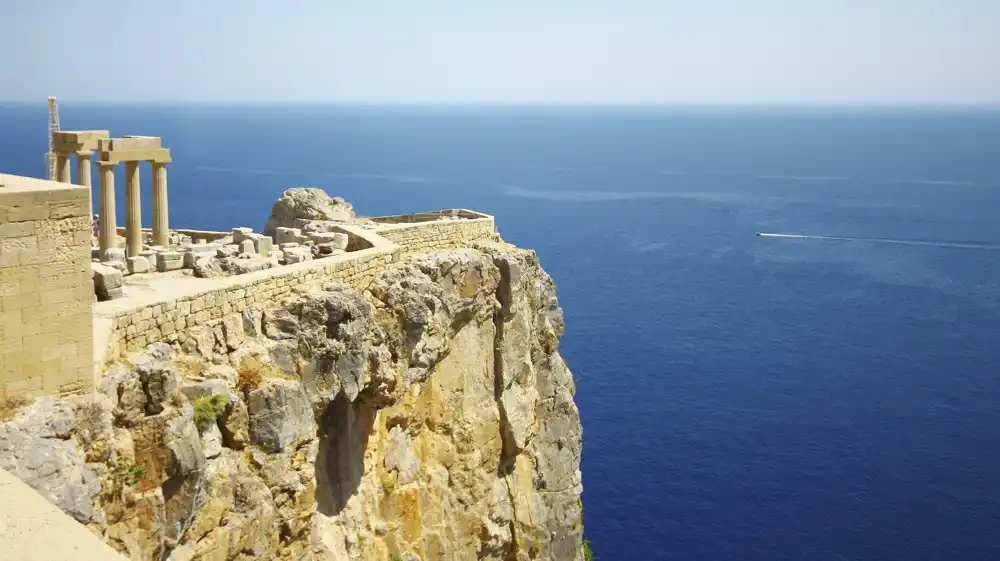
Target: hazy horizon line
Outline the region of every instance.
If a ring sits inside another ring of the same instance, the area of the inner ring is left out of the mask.
[[[1000,109],[1000,101],[990,102],[864,102],[860,101],[832,102],[742,102],[626,101],[619,102],[589,101],[339,101],[263,100],[250,101],[240,100],[78,100],[57,98],[59,103],[80,106],[195,106],[216,107],[221,106],[266,107],[303,106],[316,107],[333,107],[466,108],[502,108],[509,107],[532,108],[603,108],[724,109],[736,108],[787,109]],[[47,99],[35,100],[0,100],[0,106],[21,106],[46,105]]]

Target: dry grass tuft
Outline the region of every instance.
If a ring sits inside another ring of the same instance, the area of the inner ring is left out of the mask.
[[[20,410],[31,402],[31,399],[26,396],[20,395],[15,395],[9,396],[5,394],[0,394],[0,421],[6,421],[15,417]]]
[[[246,397],[252,391],[258,388],[262,382],[265,368],[265,364],[260,358],[255,355],[247,355],[241,358],[240,364],[237,370],[237,387]]]
[[[202,379],[204,372],[204,363],[201,359],[194,357],[184,356],[177,359],[176,363],[178,371],[184,379],[193,379],[198,380]]]

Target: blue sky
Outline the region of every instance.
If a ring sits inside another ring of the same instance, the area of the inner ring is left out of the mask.
[[[39,101],[50,95],[73,101],[320,101],[394,103],[428,102],[507,103],[874,103],[1000,103],[1000,0],[323,0],[173,0],[162,2],[128,1],[0,0],[0,100]]]

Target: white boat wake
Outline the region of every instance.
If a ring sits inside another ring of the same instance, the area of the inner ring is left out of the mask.
[[[808,235],[798,234],[758,232],[757,235],[763,237],[842,241],[877,243],[903,245],[924,246],[950,248],[986,250],[996,251],[1000,250],[1000,245],[979,243],[948,242],[879,238],[855,237]]]

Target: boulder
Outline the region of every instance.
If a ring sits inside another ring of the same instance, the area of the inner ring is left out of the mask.
[[[231,397],[229,407],[219,416],[218,423],[224,445],[229,448],[236,450],[242,450],[250,443],[249,430],[249,417],[247,408],[243,401],[237,398]]]
[[[216,249],[216,257],[222,258],[234,256],[238,254],[240,249],[238,245],[232,244],[227,244],[221,246]]]
[[[222,435],[219,428],[216,424],[212,424],[205,430],[201,434],[202,449],[204,456],[208,459],[217,458],[222,452],[223,444]]]
[[[180,390],[189,400],[193,402],[199,398],[222,394],[229,395],[229,386],[226,379],[208,379],[201,382],[186,384],[181,386]]]
[[[282,452],[315,436],[314,420],[310,402],[301,385],[295,381],[285,380],[267,380],[264,385],[249,394],[248,406],[251,442],[270,453]]]
[[[171,409],[140,419],[131,432],[134,443],[136,463],[144,469],[143,483],[140,487],[140,491],[160,486],[170,478],[178,476],[185,476],[201,469],[205,462],[205,456],[202,450],[200,436],[193,420],[193,409],[189,404],[180,409]]]
[[[9,423],[0,423],[0,468],[19,478],[55,505],[81,523],[88,523],[94,515],[94,500],[100,491],[99,479],[86,463],[86,458],[71,437],[71,430],[74,426],[76,415],[72,403],[45,396],[24,409]],[[16,505],[6,505],[6,507],[16,508]]]
[[[339,222],[351,222],[354,218],[354,212],[351,204],[338,197],[332,198],[323,189],[298,187],[284,191],[282,196],[274,205],[270,216],[264,228],[264,234],[273,235],[278,227],[295,227],[297,219],[334,221]]]

